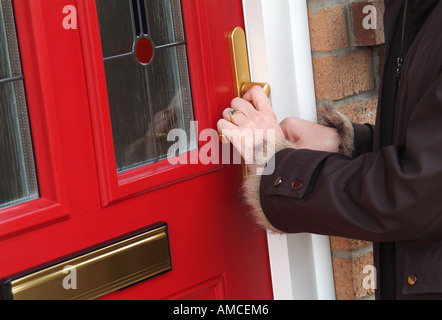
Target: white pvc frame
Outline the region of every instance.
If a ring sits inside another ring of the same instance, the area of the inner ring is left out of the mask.
[[[243,5],[252,81],[269,83],[272,91],[271,97],[273,106],[279,121],[290,116],[295,116],[312,121],[316,121],[316,108],[306,0],[243,0]],[[274,235],[268,233],[268,246],[271,268],[274,299],[279,300],[309,299],[334,300],[335,294],[329,237],[309,234]]]

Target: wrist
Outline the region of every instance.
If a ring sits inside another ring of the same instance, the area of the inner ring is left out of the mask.
[[[327,108],[326,110],[320,113],[318,119],[318,123],[323,125],[334,131],[330,131],[330,135],[331,134],[329,143],[334,144],[338,143],[338,152],[346,155],[351,157],[354,149],[354,129],[352,124],[350,120],[345,116],[339,112]]]
[[[255,146],[253,162],[249,163],[246,163],[248,170],[248,175],[261,175],[266,174],[264,170],[267,166],[270,160],[280,151],[287,148],[297,149],[296,145],[292,142],[284,138],[268,141],[267,140],[260,144]]]

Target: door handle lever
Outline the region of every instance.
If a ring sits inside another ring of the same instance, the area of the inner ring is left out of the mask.
[[[270,96],[271,91],[270,86],[270,85],[266,83],[256,82],[246,82],[241,84],[241,96],[243,95],[254,86],[256,86],[257,85],[262,87],[267,96]]]
[[[245,92],[250,89],[254,86],[257,85],[261,86],[267,95],[268,96],[270,95],[271,91],[269,84],[256,82],[251,82],[247,46],[246,41],[245,34],[244,30],[240,27],[235,27],[230,31],[228,36],[231,62],[231,66],[232,70],[235,94],[235,97],[242,97]]]
[[[254,86],[257,85],[261,86],[267,95],[270,96],[271,90],[270,85],[266,83],[251,82],[247,47],[244,29],[240,27],[235,27],[230,31],[228,36],[232,71],[234,85],[235,97],[241,97],[250,89]],[[243,159],[242,164],[242,169],[243,177],[247,178],[248,174],[247,167]]]

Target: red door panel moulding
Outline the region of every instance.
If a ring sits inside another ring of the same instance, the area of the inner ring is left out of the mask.
[[[190,288],[186,289],[175,294],[167,297],[162,300],[224,300],[226,299],[224,275],[220,275],[213,278],[203,282],[195,285]]]

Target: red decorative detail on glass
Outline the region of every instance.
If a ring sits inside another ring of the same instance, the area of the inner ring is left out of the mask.
[[[138,60],[141,64],[147,64],[152,60],[153,56],[154,49],[152,44],[151,41],[145,38],[141,38],[138,42],[136,46],[136,56]]]

